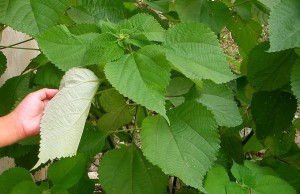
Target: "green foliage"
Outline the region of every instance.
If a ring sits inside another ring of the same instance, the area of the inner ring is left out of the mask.
[[[4,116],[13,110],[28,93],[44,87],[59,88],[59,92],[47,105],[41,124],[41,136],[30,138],[0,149],[0,157],[13,157],[17,167],[6,171],[0,176],[0,193],[36,193],[71,194],[93,193],[96,183],[101,183],[101,193],[135,194],[148,193],[154,194],[235,193],[241,194],[300,193],[299,185],[300,149],[295,143],[295,131],[299,129],[299,119],[295,116],[300,97],[300,50],[299,35],[300,5],[299,0],[221,0],[217,1],[209,0],[61,0],[0,0],[0,32],[7,26],[27,34],[37,41],[41,52],[20,75],[9,79],[0,88],[0,116]],[[37,161],[49,165],[46,180],[32,181],[30,170]],[[5,71],[7,62],[2,50],[17,48],[19,43],[12,45],[0,45],[0,76]],[[101,157],[98,171],[100,180],[90,180],[86,174],[92,163],[97,166],[96,155]]]
[[[300,19],[300,4],[299,0],[283,0],[275,6],[272,10],[270,14],[270,22],[269,20],[270,28],[270,38],[271,44],[270,51],[275,52],[273,51],[278,51],[298,47],[300,47],[300,23],[298,22]]]
[[[202,24],[189,22],[179,24],[172,28],[167,31],[165,44],[167,49],[167,59],[181,72],[187,77],[193,80],[209,79],[217,83],[222,83],[227,82],[235,78],[228,67],[225,57],[221,50],[217,39],[215,35],[209,28]]]
[[[256,89],[259,90],[269,91],[278,89],[282,87],[287,84],[290,80],[290,75],[291,69],[297,58],[297,56],[293,50],[289,50],[273,53],[268,53],[267,51],[269,47],[268,43],[262,43],[253,49],[249,55],[248,62],[248,67],[247,75],[249,83]],[[265,76],[259,76],[263,74]]]
[[[30,35],[35,35],[40,33],[50,28],[58,23],[60,18],[64,13],[68,6],[67,0],[54,0],[50,2],[46,0],[1,0],[0,3],[1,7],[0,8],[0,23],[10,26],[15,29],[22,32],[26,33]]]
[[[194,102],[188,102],[168,112],[168,116],[170,120],[171,125],[169,126],[166,120],[160,116],[147,117],[144,121],[142,127],[141,137],[142,149],[146,157],[153,163],[159,166],[165,173],[180,177],[183,182],[187,184],[203,191],[203,187],[199,183],[216,158],[215,156],[219,146],[219,139],[217,131],[217,126],[210,112],[201,105]]]
[[[167,181],[167,177],[161,171],[158,167],[152,165],[143,155],[140,149],[133,145],[132,145],[125,148],[117,149],[110,151],[105,155],[103,159],[102,164],[99,170],[99,174],[101,174],[100,183],[104,186],[106,193],[116,194],[123,193],[142,193],[149,194],[164,193],[165,187]]]

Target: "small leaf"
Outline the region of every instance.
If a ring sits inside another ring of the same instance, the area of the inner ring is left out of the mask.
[[[194,83],[189,79],[184,77],[176,77],[172,79],[171,80],[169,84],[166,92],[166,96],[170,97],[174,97],[179,96],[186,94],[190,90]]]
[[[64,158],[60,160],[55,162],[49,166],[48,173],[48,177],[52,182],[55,185],[61,185],[65,188],[69,188],[71,187],[79,181],[85,170],[86,163],[86,159],[84,155],[83,154],[79,154],[70,158]]]
[[[269,23],[270,41],[270,47],[269,51],[273,52],[293,48],[300,47],[300,11],[299,13],[300,7],[300,0],[284,0],[279,3],[271,10]]]
[[[122,33],[128,33],[130,39],[134,39],[137,38],[142,35],[146,37],[149,41],[153,41],[162,42],[164,41],[164,37],[165,31],[154,17],[150,15],[146,14],[137,14],[132,17],[128,19],[121,22],[118,25],[117,29]]]
[[[211,1],[203,0],[176,0],[175,3],[175,7],[179,16],[179,18],[183,21],[194,21],[206,24],[216,33],[219,33],[222,28],[225,27],[230,20],[230,13],[228,7],[226,7],[224,3],[220,2]]]
[[[19,182],[13,189],[11,193],[12,194],[22,194],[26,193],[35,194],[40,194],[40,191],[38,186],[32,181],[21,181],[23,182]]]
[[[237,17],[234,17],[231,23],[227,26],[231,33],[234,40],[238,45],[239,46],[239,50],[242,56],[247,56],[250,51],[254,48],[257,43],[258,45],[259,38],[261,34],[262,30],[262,28],[260,24],[256,21],[255,20],[243,21],[240,17],[236,16]]]
[[[258,90],[269,91],[281,88],[290,81],[290,74],[292,66],[295,62],[297,58],[297,56],[293,50],[288,50],[279,52],[271,53],[266,52],[269,47],[269,43],[262,43],[253,49],[249,55],[248,62],[248,74],[247,72],[249,82],[254,88]]]
[[[52,1],[44,0],[0,0],[0,22],[9,26],[17,30],[25,33],[31,35],[35,35],[40,33],[50,28],[55,25],[59,22],[60,18],[64,13],[68,6],[68,0],[50,0]]]
[[[6,57],[3,53],[3,52],[0,51],[0,78],[3,73],[4,73],[7,68],[7,61]],[[0,35],[1,37],[1,33]]]
[[[230,181],[229,177],[224,167],[220,165],[216,164],[212,169],[210,169],[206,177],[204,187],[206,191],[210,194],[227,194],[226,190],[226,186]]]
[[[194,99],[205,106],[212,112],[217,122],[220,126],[234,127],[239,125],[242,124],[242,119],[235,101],[234,102],[234,97],[232,91],[225,85],[219,85],[214,83],[210,81],[204,81],[203,83],[203,87],[199,87],[195,88],[194,93]]]
[[[151,110],[155,111],[160,114],[166,117],[165,102],[165,94],[167,86],[169,82],[170,73],[170,67],[165,58],[162,48],[152,45],[154,46],[147,46],[131,54],[127,54],[120,59],[114,62],[110,63],[105,66],[105,74],[109,82],[122,94],[127,97]]]
[[[111,194],[118,194],[122,193],[131,194],[152,194],[165,193],[167,181],[167,176],[163,174],[159,168],[153,165],[149,162],[145,158],[139,148],[132,144],[131,146],[113,150],[104,155],[99,168],[100,182],[103,187],[105,192]]]
[[[181,72],[190,79],[195,80],[209,79],[217,83],[224,83],[236,78],[231,72],[226,60],[225,56],[220,48],[218,40],[214,33],[210,29],[204,25],[199,23],[189,22],[184,22],[186,23],[181,23],[172,28],[167,31],[166,36],[167,59],[173,64],[175,68]]]
[[[29,171],[19,167],[18,167],[7,170],[0,175],[0,189],[1,193],[6,194],[10,193],[17,184],[23,181],[33,181]]]
[[[170,119],[170,127],[164,118],[158,115],[146,118],[142,124],[141,137],[142,149],[144,154],[153,164],[157,165],[162,169],[164,173],[179,177],[185,184],[204,191],[202,185],[202,181],[205,175],[216,159],[216,155],[219,148],[220,141],[218,135],[217,125],[213,118],[213,115],[201,105],[195,102],[187,102],[171,110],[167,114]]]
[[[299,101],[300,99],[300,60],[298,59],[294,64],[292,68],[291,78],[291,82],[292,90],[294,94],[298,99]]]
[[[53,63],[58,67],[63,70],[67,70],[73,67],[80,66],[84,66],[94,64],[105,63],[118,58],[123,55],[123,50],[119,47],[115,41],[118,39],[115,36],[107,34],[101,34],[91,33],[80,35],[74,35],[64,26],[57,26],[52,28],[44,33],[36,37],[36,39],[40,47],[43,52],[49,59]]]
[[[75,155],[78,147],[85,123],[86,119],[88,115],[92,100],[97,90],[99,84],[99,80],[90,70],[81,68],[73,68],[66,73],[61,82],[60,90],[48,104],[44,112],[41,122],[41,137],[39,159],[40,159],[33,169],[46,162],[50,159],[51,160],[58,158],[71,156]]]

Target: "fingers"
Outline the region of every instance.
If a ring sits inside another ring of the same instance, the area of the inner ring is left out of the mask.
[[[56,89],[51,89],[46,88],[39,90],[33,93],[36,95],[38,95],[38,97],[39,97],[41,101],[48,100],[49,100],[55,96],[58,92],[58,90]]]

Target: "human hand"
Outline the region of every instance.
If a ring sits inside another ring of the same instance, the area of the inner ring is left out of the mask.
[[[49,89],[45,88],[29,94],[22,101],[11,114],[14,118],[18,127],[21,138],[24,138],[32,136],[38,134],[40,130],[40,121],[42,117],[45,108],[50,99],[51,99],[57,94],[58,90],[54,89]]]

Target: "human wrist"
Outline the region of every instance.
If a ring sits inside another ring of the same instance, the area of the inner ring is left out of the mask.
[[[15,134],[18,139],[19,140],[20,140],[26,137],[26,135],[21,122],[19,117],[16,112],[17,111],[14,111],[7,115],[10,118],[8,118],[10,121],[11,122],[12,130],[14,130]]]

